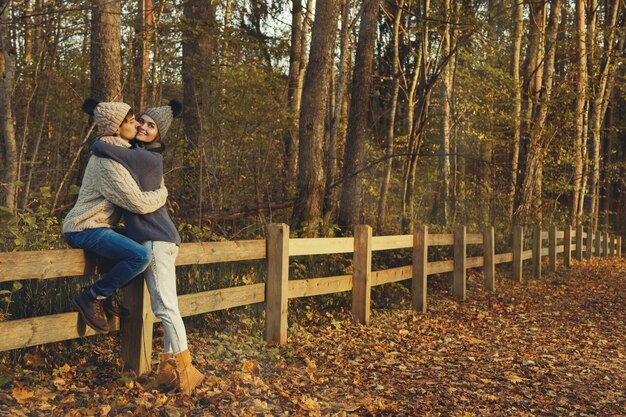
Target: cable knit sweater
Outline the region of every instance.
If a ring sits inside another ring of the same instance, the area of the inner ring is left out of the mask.
[[[153,212],[164,205],[168,195],[166,187],[162,187],[154,191],[141,191],[134,179],[127,169],[117,162],[110,159],[96,157],[92,155],[87,165],[76,204],[70,211],[64,220],[62,229],[63,233],[83,231],[89,229],[115,226],[119,221],[121,213],[118,207],[125,209],[134,213],[145,214]],[[117,139],[116,145],[128,148],[129,143],[121,139]]]

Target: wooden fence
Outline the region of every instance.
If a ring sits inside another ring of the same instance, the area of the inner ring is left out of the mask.
[[[182,244],[176,265],[187,265],[267,259],[267,282],[183,295],[179,296],[179,305],[183,317],[219,310],[265,302],[265,336],[270,344],[283,344],[287,342],[288,299],[352,291],[352,312],[354,321],[369,324],[371,287],[412,279],[412,307],[418,312],[427,312],[427,275],[453,272],[452,294],[461,301],[466,299],[466,269],[483,267],[485,290],[496,291],[495,264],[512,263],[512,279],[522,282],[522,261],[532,259],[532,277],[541,278],[542,257],[548,256],[548,270],[556,271],[558,254],[563,254],[563,265],[570,266],[573,252],[577,260],[594,256],[621,256],[621,237],[590,229],[568,227],[560,231],[553,226],[547,232],[538,227],[532,228],[532,249],[524,250],[524,231],[522,227],[514,226],[512,252],[495,254],[494,227],[488,227],[481,233],[467,233],[466,227],[459,227],[451,234],[430,234],[426,226],[419,226],[413,235],[372,236],[372,228],[366,225],[356,226],[353,237],[329,238],[289,238],[289,227],[284,224],[272,224],[268,226],[267,240],[255,240]],[[98,273],[96,263],[81,250],[40,251],[0,253],[0,282],[34,279],[49,279]],[[111,322],[112,330],[121,330],[122,357],[126,366],[140,374],[150,369],[153,323],[157,321],[150,308],[149,295],[143,280],[135,280],[125,289],[124,300],[136,300],[130,307],[131,315],[126,320]],[[93,330],[81,324],[77,311],[45,316],[0,322],[0,351],[4,351],[94,335]],[[332,254],[353,252],[353,274],[347,275],[289,281],[289,258],[295,256]],[[372,251],[413,248],[412,265],[377,271],[371,271]],[[454,255],[450,260],[428,261],[428,247],[452,246]],[[467,245],[481,245],[483,256],[466,258]]]

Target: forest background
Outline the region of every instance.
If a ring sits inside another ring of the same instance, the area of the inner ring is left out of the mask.
[[[626,230],[626,129],[624,45],[626,39],[624,2],[619,0],[319,0],[137,0],[125,2],[114,0],[0,0],[0,70],[3,76],[0,91],[0,251],[65,248],[59,225],[75,200],[94,136],[93,126],[80,108],[85,97],[130,103],[136,111],[177,98],[185,104],[182,119],[169,130],[164,158],[170,212],[186,242],[264,238],[267,223],[287,222],[295,236],[329,236],[349,234],[355,224],[372,224],[375,234],[411,233],[415,224],[428,224],[436,231],[450,230],[457,224],[474,231],[493,224],[500,245],[509,245],[512,224],[586,225],[623,234]],[[28,305],[28,316],[65,310],[78,282],[62,280],[2,287],[4,316],[21,317]],[[181,293],[263,280],[263,266],[250,263],[184,269]],[[349,269],[349,260],[333,258],[326,262],[294,259],[295,277]],[[394,264],[400,259],[380,257],[373,262]],[[56,296],[49,299],[40,295],[53,289]]]

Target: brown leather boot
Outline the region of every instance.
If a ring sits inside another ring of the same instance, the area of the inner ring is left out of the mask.
[[[190,353],[188,349],[186,350],[174,355],[174,359],[176,364],[176,368],[178,375],[178,387],[185,395],[191,395],[192,391],[201,383],[205,376],[192,365]]]
[[[129,310],[121,304],[117,295],[115,294],[108,298],[103,301],[103,306],[105,313],[108,317],[116,316],[125,318],[129,316],[130,314]]]
[[[173,357],[171,353],[160,353],[160,360],[157,377],[157,381],[159,388],[166,391],[170,391],[178,386],[178,375],[176,369],[176,362]]]
[[[109,328],[106,316],[103,309],[103,300],[99,300],[93,297],[89,289],[85,289],[84,291],[73,299],[73,304],[78,310],[86,324],[93,328],[98,333],[105,334],[109,332]]]

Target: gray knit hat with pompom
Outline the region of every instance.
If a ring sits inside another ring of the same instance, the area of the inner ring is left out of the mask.
[[[143,111],[139,116],[145,115],[148,116],[154,120],[158,129],[160,140],[164,139],[171,124],[173,118],[179,115],[182,111],[182,104],[176,100],[171,100],[168,105],[149,108]]]

